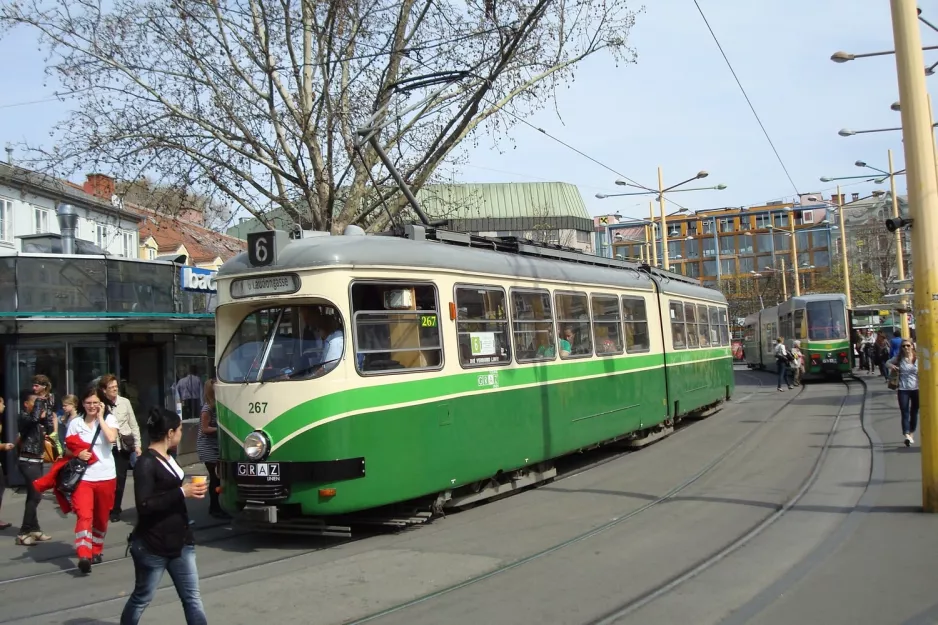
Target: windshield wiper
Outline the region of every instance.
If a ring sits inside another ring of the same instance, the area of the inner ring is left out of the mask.
[[[286,379],[290,379],[294,376],[303,375],[309,372],[326,366],[327,364],[339,361],[342,357],[329,360],[295,370],[285,369],[280,372]]]

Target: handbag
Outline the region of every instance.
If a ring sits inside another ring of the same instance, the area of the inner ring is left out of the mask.
[[[127,451],[134,451],[136,447],[134,435],[132,434],[119,434],[119,438],[122,450]]]
[[[898,378],[898,371],[892,371],[887,381],[887,385],[888,389],[893,390],[899,389],[898,388],[899,383]]]
[[[82,460],[77,457],[72,457],[59,471],[56,477],[56,489],[64,495],[69,496],[73,494],[84,475],[88,465],[87,461]],[[90,449],[93,449],[97,438],[101,430],[99,423],[91,442]]]
[[[45,463],[52,463],[59,458],[59,450],[55,442],[51,437],[46,435],[43,442],[44,446],[43,461]]]

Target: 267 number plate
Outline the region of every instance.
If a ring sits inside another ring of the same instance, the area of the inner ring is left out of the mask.
[[[280,466],[279,463],[237,463],[237,478],[250,478],[262,480],[269,482],[279,482],[281,478]]]
[[[822,363],[825,364],[837,364],[837,360],[833,358],[826,358],[828,359],[823,359]]]

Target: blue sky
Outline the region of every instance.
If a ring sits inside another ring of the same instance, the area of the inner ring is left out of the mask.
[[[579,67],[575,81],[559,97],[560,120],[551,107],[531,116],[528,121],[646,186],[656,186],[657,166],[663,166],[666,186],[688,178],[703,168],[711,173],[706,185],[727,184],[727,190],[675,194],[673,199],[692,209],[761,204],[770,199],[790,199],[796,192],[781,168],[691,0],[655,0],[640,14],[629,41],[638,53],[638,64],[615,67],[610,59],[598,55]],[[749,1],[699,0],[800,192],[834,191],[818,177],[863,174],[853,163],[859,159],[885,169],[887,148],[893,150],[897,170],[905,166],[899,132],[839,137],[836,131],[845,127],[855,130],[899,126],[899,115],[888,108],[898,97],[894,57],[888,56],[836,64],[828,59],[837,49],[857,53],[893,49],[888,1],[876,0],[753,0]],[[592,214],[618,213],[647,217],[648,197],[596,200],[593,195],[627,190],[613,185],[617,176],[520,123],[511,130],[516,146],[500,153],[483,137],[456,178],[468,182],[562,181],[577,184]],[[28,140],[49,145],[51,126],[65,115],[69,103],[45,102],[18,105],[51,97],[55,84],[44,85],[43,56],[32,32],[15,31],[0,39],[0,54],[6,60],[0,106],[0,142]],[[867,195],[876,187],[871,183],[843,187],[843,192]],[[924,45],[938,43],[938,33],[923,29]],[[898,177],[899,191],[905,193],[905,178]],[[926,52],[929,63],[938,58]]]

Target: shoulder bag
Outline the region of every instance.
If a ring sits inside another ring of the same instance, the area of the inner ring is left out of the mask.
[[[72,457],[59,471],[56,477],[56,488],[63,494],[70,497],[74,492],[83,477],[88,466],[88,462],[76,457]],[[93,450],[97,438],[102,430],[99,423],[90,445],[90,450]]]

